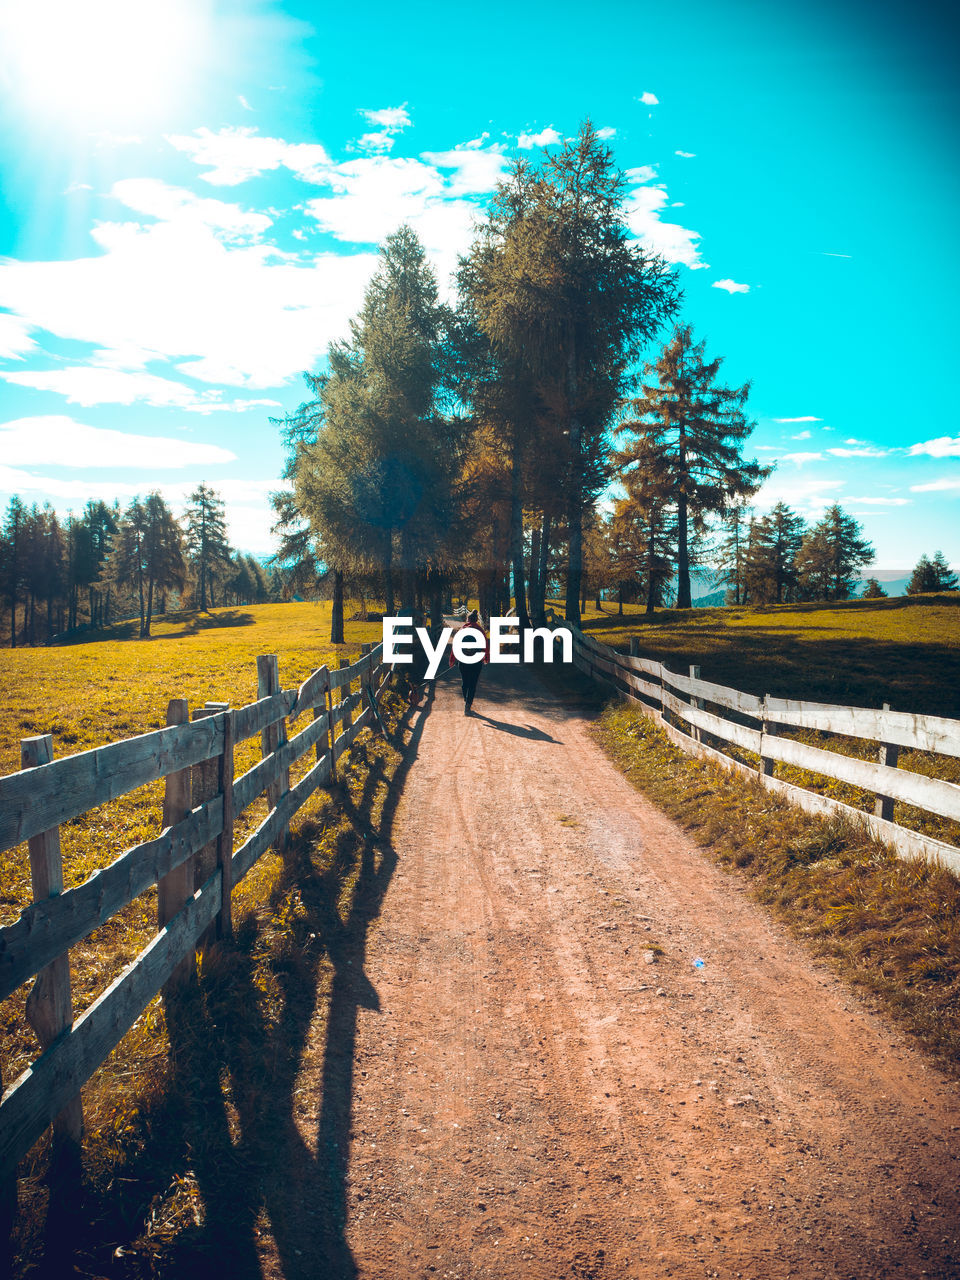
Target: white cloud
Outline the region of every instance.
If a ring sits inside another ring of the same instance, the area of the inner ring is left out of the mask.
[[[773,421],[777,423],[786,424],[809,422],[819,422],[823,420],[813,416],[801,416],[797,417],[788,417],[774,418]]]
[[[859,496],[850,496],[845,500],[849,502],[857,502],[869,506],[898,506],[911,505],[913,500],[895,497],[890,498]]]
[[[645,248],[662,256],[667,263],[681,263],[692,269],[706,268],[708,264],[701,261],[699,247],[700,233],[675,224],[661,221],[660,213],[667,203],[667,194],[664,187],[642,185],[650,180],[649,166],[631,172],[644,175],[633,179],[639,183],[628,195],[624,202],[624,214],[629,228]]]
[[[37,344],[29,335],[29,326],[21,317],[5,313],[0,313],[0,359],[7,360],[21,360],[24,354],[35,349]]]
[[[659,105],[659,101],[655,94],[649,91],[645,91],[638,100],[643,104],[648,106]]]
[[[518,146],[522,149],[531,149],[535,147],[544,147],[561,143],[561,135],[552,127],[547,127],[537,134],[521,133],[518,137]]]
[[[695,158],[697,153],[692,153],[680,150],[676,150],[674,154],[679,157],[684,158]]]
[[[736,282],[728,278],[719,280],[713,282],[711,287],[721,289],[726,291],[730,294],[742,294],[750,292],[750,285]]]
[[[795,463],[798,467],[803,465],[808,462],[822,460],[824,455],[820,452],[795,452],[783,455],[783,460]]]
[[[138,484],[128,481],[81,479],[65,479],[35,474],[18,468],[0,465],[0,501],[4,502],[15,493],[32,501],[51,501],[58,514],[64,516],[90,499],[99,499],[111,504],[118,499],[124,504],[150,491],[157,490],[177,516],[183,512],[189,494],[197,487],[198,479]],[[279,479],[251,480],[218,478],[214,472],[203,479],[225,499],[228,537],[232,545],[246,552],[268,554],[276,550],[276,541],[269,531],[276,517],[269,502],[269,493],[284,488],[287,483]]]
[[[811,433],[808,429],[789,437],[793,440],[805,440],[811,438]]]
[[[423,152],[421,159],[438,169],[452,169],[452,173],[446,181],[446,194],[452,197],[468,195],[489,195],[501,180],[509,163],[508,159],[498,146],[483,148],[476,142],[442,152]]]
[[[602,140],[607,140],[611,139],[615,136],[617,131],[616,128],[610,126],[601,128],[596,131],[596,136]]]
[[[467,147],[439,153],[426,153],[424,159],[367,157],[345,162],[327,176],[333,194],[307,201],[306,210],[322,228],[340,241],[378,244],[405,222],[416,231],[436,267],[441,286],[445,286],[456,265],[458,254],[466,251],[483,208],[471,198],[489,194],[499,180],[508,161],[496,147]]]
[[[359,149],[370,152],[386,152],[392,149],[395,139],[386,131],[368,133],[362,135],[356,144]]]
[[[114,184],[110,194],[129,208],[162,221],[176,221],[183,225],[195,224],[222,233],[224,239],[232,240],[257,239],[272,225],[272,219],[265,214],[242,210],[238,205],[211,198],[198,197],[188,190],[171,186],[157,179],[125,179]]]
[[[132,372],[91,364],[46,371],[0,372],[0,377],[9,383],[63,395],[68,402],[87,407],[102,404],[129,404],[140,402],[159,407],[170,407],[203,414],[219,411],[242,411],[255,407],[279,407],[279,401],[268,399],[254,399],[225,401],[220,390],[204,390],[199,392],[179,382],[144,372]]]
[[[753,504],[762,510],[768,510],[781,501],[806,515],[815,515],[839,499],[836,490],[843,489],[844,483],[841,479],[803,478],[795,474],[775,473],[762,484]]]
[[[832,456],[841,458],[862,457],[884,457],[888,455],[888,450],[872,448],[873,447],[861,447],[859,448],[830,448],[827,452]]]
[[[911,492],[956,492],[960,493],[960,476],[955,477],[945,477],[928,483],[909,486]]]
[[[943,436],[913,445],[906,451],[912,456],[924,455],[938,458],[943,457],[960,456],[960,436],[952,437]]]
[[[246,111],[251,112],[254,110],[245,96],[241,94],[237,94],[237,99],[239,103]]]
[[[164,437],[144,436],[89,426],[62,415],[48,415],[16,419],[0,424],[0,451],[7,466],[126,467],[156,470],[234,461],[237,455],[220,446]]]
[[[827,256],[844,259],[851,259],[853,255],[826,251],[821,251],[819,256]]]
[[[202,126],[191,135],[167,135],[166,140],[177,149],[189,155],[196,164],[207,167],[207,171],[199,176],[212,185],[236,185],[266,172],[284,167],[305,181],[319,181],[318,175],[332,163],[323,145],[311,143],[289,143],[281,139],[260,136],[257,130],[251,127],[228,127],[216,132]]]
[[[92,235],[102,251],[97,256],[54,262],[7,261],[0,266],[0,305],[18,314],[24,326],[102,348],[97,361],[114,367],[141,368],[150,360],[165,358],[187,361],[180,370],[202,380],[252,388],[274,386],[314,364],[331,340],[343,334],[349,318],[357,309],[376,260],[369,254],[321,254],[302,262],[257,239],[266,215],[251,215],[218,201],[189,200],[155,182],[117,183],[117,192],[162,220],[154,223],[112,222],[97,224]]]
[[[411,125],[412,122],[405,103],[401,106],[376,110],[361,110],[360,114],[371,124],[392,132],[399,131]]]
[[[640,184],[649,182],[657,178],[658,174],[656,166],[646,165],[631,168],[626,170],[624,176],[628,181]]]

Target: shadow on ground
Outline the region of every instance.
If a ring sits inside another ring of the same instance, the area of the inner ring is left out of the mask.
[[[166,1010],[172,1065],[168,1088],[147,1112],[124,1165],[113,1169],[108,1185],[89,1185],[71,1212],[70,1230],[48,1219],[42,1259],[34,1257],[20,1274],[33,1276],[170,1277],[186,1280],[218,1273],[233,1280],[261,1280],[263,1251],[276,1252],[274,1265],[286,1280],[347,1280],[357,1274],[345,1237],[346,1182],[358,1010],[379,1008],[377,994],[364,972],[367,930],[380,909],[397,862],[390,838],[403,781],[414,760],[433,696],[430,690],[421,711],[410,714],[391,737],[402,758],[388,781],[383,759],[359,742],[351,754],[369,764],[361,795],[352,799],[343,785],[334,792],[349,821],[340,826],[332,858],[320,865],[315,855],[320,829],[305,822],[284,856],[284,870],[270,906],[288,914],[280,934],[267,941],[252,916],[239,924],[233,946],[214,949]],[[300,1096],[301,1070],[308,1055],[322,1056],[319,1090]],[[371,802],[383,782],[388,788],[377,821],[370,822]],[[303,1138],[314,1123],[315,1142]]]

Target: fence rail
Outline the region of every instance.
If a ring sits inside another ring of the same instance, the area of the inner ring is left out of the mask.
[[[82,1135],[81,1089],[160,991],[184,972],[195,949],[212,936],[230,935],[232,890],[271,846],[283,848],[291,819],[317,789],[335,775],[337,763],[363,728],[379,723],[376,701],[393,669],[382,665],[382,646],[364,645],[361,658],[334,671],[322,666],[296,689],[280,689],[276,656],[258,658],[258,701],[237,709],[215,702],[195,710],[191,721],[185,701],[171,701],[166,728],[54,761],[50,735],[23,740],[20,771],[0,779],[0,851],[28,842],[34,900],[13,923],[0,929],[0,1000],[37,975],[27,999],[26,1017],[41,1044],[41,1055],[7,1088],[0,1103],[0,1181],[10,1182],[17,1164],[52,1123],[56,1140],[77,1143]],[[59,830],[62,823],[160,778],[165,778],[164,828],[156,838],[137,844],[74,888],[63,891]],[[150,942],[88,1009],[74,1019],[67,957],[72,948],[156,883],[158,887],[158,930]],[[240,847],[233,849],[234,818],[265,792],[271,810]],[[262,760],[235,779],[234,745],[261,735]],[[313,749],[317,762],[291,787],[290,767]],[[289,740],[286,727],[309,709],[313,718]]]
[[[960,821],[960,785],[898,767],[899,748],[960,757],[960,721],[937,716],[827,704],[749,694],[701,679],[698,667],[691,667],[689,676],[670,671],[662,662],[639,656],[633,639],[629,656],[601,642],[550,612],[550,622],[572,631],[574,664],[587,675],[615,689],[657,721],[675,744],[692,754],[708,758],[755,780],[811,813],[843,816],[859,823],[903,857],[935,859],[960,876],[960,848],[891,821],[896,800],[953,821]],[[876,798],[873,814],[774,776],[774,762],[780,762],[872,792]],[[873,742],[877,748],[876,762],[846,755],[784,736],[784,730],[805,729]],[[752,753],[760,758],[759,767],[751,767],[708,742],[708,738]]]

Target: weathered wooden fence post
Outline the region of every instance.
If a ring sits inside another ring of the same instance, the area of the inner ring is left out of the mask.
[[[221,939],[232,937],[232,888],[234,745],[234,714],[229,707],[229,702],[208,702],[195,713],[194,719],[223,714],[224,735],[222,751],[219,756],[194,767],[194,802],[198,805],[218,796],[222,798],[223,812],[222,829],[215,841],[204,847],[197,856],[194,880],[195,891],[205,883],[215,868],[220,868],[222,889],[221,906],[211,930],[207,930],[202,941],[203,946],[214,937]]]
[[[876,817],[892,822],[894,814],[894,798],[878,793],[876,796],[874,812]],[[879,747],[878,758],[879,764],[897,768],[898,763],[899,749],[898,745],[880,742]],[[890,703],[883,703],[883,711],[891,710]]]
[[[193,892],[193,858],[188,859],[158,880],[157,915],[158,930],[163,928],[183,907]],[[192,769],[189,767],[166,775],[162,823],[164,829],[176,825],[190,814],[192,807]],[[168,726],[189,723],[188,701],[184,699],[172,699],[168,705],[166,720]],[[164,994],[168,993],[190,973],[191,957],[187,956],[179,965],[164,988]]]
[[[280,685],[277,655],[262,655],[257,657],[258,689],[258,698],[262,699],[280,692]],[[267,757],[287,743],[287,731],[285,718],[263,728],[261,735],[262,758]],[[282,770],[279,778],[267,787],[269,806],[274,809],[289,790],[289,768]],[[274,846],[277,853],[281,853],[286,849],[289,839],[289,827],[284,827],[279,834]]]
[[[695,741],[702,742],[702,736],[700,728],[695,725],[690,725],[690,731],[691,735]],[[689,667],[689,677],[696,680],[700,680],[700,666],[691,664]],[[704,708],[704,700],[690,693],[690,705],[702,709]]]
[[[776,737],[778,733],[778,724],[768,718],[766,711],[768,695],[764,695],[763,704],[763,712],[761,724],[761,764],[760,771],[763,776],[773,777],[775,761],[763,755],[763,741],[765,737]]]
[[[218,756],[194,764],[192,774],[192,806],[197,807],[213,799],[219,794],[221,765]],[[198,891],[212,874],[217,864],[219,837],[202,847],[193,858],[193,872],[191,892]],[[227,704],[209,702],[193,712],[193,721],[213,716],[226,709]],[[200,946],[205,946],[214,931],[209,929],[201,940]]]
[[[348,682],[340,688],[340,702],[348,701],[351,695],[351,682]],[[344,731],[350,727],[352,723],[352,715],[349,709],[343,712],[341,726]],[[339,666],[341,670],[351,666],[349,659],[342,658],[339,662]]]
[[[47,1049],[72,1022],[73,1016],[68,953],[63,953],[39,972],[27,998],[26,1018],[37,1035],[42,1049]],[[29,838],[28,844],[34,902],[57,896],[63,891],[62,861],[59,826]],[[82,1102],[79,1094],[70,1101],[53,1121],[54,1140],[60,1156],[75,1153],[82,1139]],[[53,743],[51,734],[21,740],[21,769],[29,769],[50,763],[53,758]]]
[[[639,637],[635,636],[631,636],[629,642],[629,652],[631,657],[639,657]]]
[[[329,694],[329,670],[324,667],[319,669],[325,673],[325,677],[315,696],[319,699],[312,709],[312,717],[314,721],[323,716],[328,714]],[[315,760],[320,761],[325,753],[330,750],[329,731],[329,723],[326,733],[317,740],[315,747]]]

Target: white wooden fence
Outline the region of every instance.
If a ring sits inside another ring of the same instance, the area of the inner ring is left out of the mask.
[[[168,705],[167,728],[55,760],[50,735],[22,741],[22,771],[0,778],[0,851],[28,841],[34,901],[15,922],[0,930],[0,1000],[37,975],[25,1011],[42,1047],[41,1055],[8,1087],[0,1103],[0,1181],[9,1184],[17,1164],[52,1123],[57,1140],[77,1144],[82,1126],[80,1090],[166,983],[176,981],[208,938],[231,934],[231,891],[270,847],[284,847],[291,818],[319,786],[327,782],[360,730],[379,719],[375,701],[391,673],[381,665],[382,647],[365,646],[361,659],[333,670],[321,666],[297,689],[281,689],[276,656],[258,658],[258,701],[238,709],[212,702],[189,715],[186,700],[175,699]],[[162,830],[156,838],[134,846],[76,888],[63,890],[59,829],[61,824],[158,778],[166,778]],[[98,999],[76,1019],[72,1008],[68,950],[154,884],[158,886],[157,934]],[[266,819],[234,850],[234,819],[265,791],[271,809]],[[240,777],[234,778],[234,746],[260,733],[262,759]],[[313,748],[317,762],[291,787],[290,767]],[[287,725],[309,709],[313,719],[290,739]]]
[[[960,721],[942,717],[752,695],[700,679],[699,667],[691,667],[688,677],[671,671],[662,663],[638,655],[636,637],[627,656],[552,614],[550,623],[567,627],[572,632],[574,663],[585,674],[615,689],[656,720],[673,742],[692,754],[715,761],[756,781],[812,814],[840,815],[859,823],[903,857],[935,859],[960,876],[960,848],[892,822],[895,800],[960,823],[960,785],[897,767],[900,747],[960,758]],[[773,766],[778,761],[856,786],[876,795],[873,814],[774,776]],[[852,757],[782,736],[786,729],[810,729],[876,743],[877,762]],[[707,738],[751,752],[761,759],[755,769],[708,742]]]

